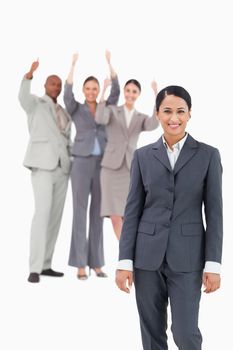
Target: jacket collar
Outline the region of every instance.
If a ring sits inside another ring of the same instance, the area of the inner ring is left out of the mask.
[[[47,102],[53,106],[54,105],[55,107],[56,104],[51,97],[46,94],[42,96],[41,99],[46,102]]]
[[[127,137],[131,134],[137,123],[137,117],[139,113],[134,109],[134,110],[131,121],[130,122],[129,127],[127,127],[126,120],[125,121],[125,116],[124,105],[120,106],[119,107],[119,119],[121,124],[124,131],[125,136]]]
[[[119,121],[122,127],[123,132],[126,138],[128,137],[128,130],[125,118],[124,105],[123,105],[119,107],[119,111],[118,115],[119,117]]]
[[[56,114],[55,107],[56,105],[53,100],[49,96],[45,94],[45,95],[41,97],[41,99],[42,101],[47,103],[47,107],[50,111],[53,117],[54,118],[50,118],[47,121],[54,130],[56,130],[56,133],[60,134],[60,131],[57,125],[56,120]],[[65,109],[61,106],[60,106],[67,117],[68,118],[68,122],[65,130],[64,131],[65,134],[69,136],[71,124],[71,118],[70,116]]]
[[[96,125],[95,116],[93,116],[90,110],[89,106],[86,101],[85,99],[84,104],[84,108],[87,113],[86,114],[90,122],[94,125]],[[98,107],[98,102],[97,105]]]
[[[179,156],[175,165],[174,169],[172,170],[167,153],[166,146],[165,148],[163,136],[162,138],[162,135],[159,140],[153,144],[152,143],[153,155],[156,159],[158,159],[171,173],[172,171],[175,176],[188,161],[193,157],[196,152],[198,148],[198,143],[189,133],[184,144],[180,152]]]

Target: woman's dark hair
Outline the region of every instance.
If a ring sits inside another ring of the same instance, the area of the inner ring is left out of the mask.
[[[141,84],[135,79],[131,79],[126,82],[124,87],[125,87],[129,84],[134,84],[139,90],[141,93]]]
[[[161,90],[158,94],[156,98],[156,110],[158,113],[161,104],[166,96],[169,95],[174,95],[174,96],[182,98],[187,104],[190,111],[192,104],[191,100],[191,96],[189,94],[183,87],[179,86],[167,86],[167,87]]]
[[[84,87],[86,83],[90,81],[95,81],[99,86],[99,82],[98,79],[93,76],[90,76],[86,78],[83,84]]]

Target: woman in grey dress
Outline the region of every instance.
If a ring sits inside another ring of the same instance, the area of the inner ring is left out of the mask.
[[[141,85],[137,80],[133,79],[127,81],[124,87],[125,104],[121,106],[111,105],[107,105],[104,99],[104,95],[107,88],[112,82],[106,78],[100,102],[97,108],[96,117],[96,122],[106,126],[107,138],[108,139],[101,165],[101,172],[100,176],[101,188],[101,217],[110,217],[112,222],[113,228],[117,238],[120,238],[123,220],[123,216],[129,187],[130,169],[133,153],[136,148],[138,138],[141,132],[153,130],[158,127],[158,122],[155,116],[155,109],[152,117],[137,111],[134,105],[141,92]],[[157,94],[157,84],[154,80],[151,85],[156,97]]]

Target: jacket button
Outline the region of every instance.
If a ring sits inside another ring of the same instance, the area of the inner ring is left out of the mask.
[[[172,193],[174,192],[174,189],[172,188],[167,188],[168,191]]]
[[[166,223],[164,226],[168,228],[170,227],[170,224]]]

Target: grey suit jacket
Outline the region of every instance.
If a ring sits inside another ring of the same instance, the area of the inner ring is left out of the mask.
[[[30,138],[24,160],[24,166],[30,168],[38,168],[48,170],[52,170],[56,168],[60,159],[62,167],[65,173],[69,173],[70,167],[70,154],[69,154],[70,138],[71,118],[61,106],[69,121],[63,135],[57,126],[56,117],[56,113],[53,101],[48,96],[38,97],[30,93],[31,85],[31,80],[23,79],[19,93],[19,100],[23,109],[26,111],[28,118],[28,126],[30,134]]]
[[[129,169],[131,165],[133,154],[136,148],[139,135],[143,131],[149,131],[158,127],[158,122],[154,115],[151,117],[145,114],[135,111],[128,129],[126,124],[125,117],[124,106],[113,106],[111,105],[107,106],[105,102],[98,105],[96,116],[96,121],[101,124],[106,125],[107,138],[108,140],[101,166],[112,169],[118,169],[122,164],[125,156],[126,158],[126,162]]]
[[[95,137],[97,137],[101,150],[102,155],[103,154],[107,139],[106,134],[105,127],[97,124],[95,119],[92,115],[87,104],[86,103],[82,104],[76,101],[72,90],[74,86],[71,84],[66,84],[64,94],[64,102],[67,109],[75,125],[76,129],[76,134],[72,150],[72,154],[76,156],[87,156],[91,155],[94,147]],[[110,95],[107,100],[107,104],[116,104],[118,101],[120,93],[119,85],[117,77],[112,79],[112,83]]]
[[[131,182],[125,211],[123,228],[121,237],[119,259],[132,259],[135,267],[147,270],[157,270],[165,257],[170,267],[174,270],[180,272],[188,272],[201,270],[206,260],[221,263],[223,226],[222,221],[222,168],[219,153],[217,149],[203,143],[198,142],[189,135],[183,147],[173,170],[171,168],[165,147],[161,138],[155,143],[135,151],[131,172]],[[205,214],[205,226],[202,211],[203,205]]]

